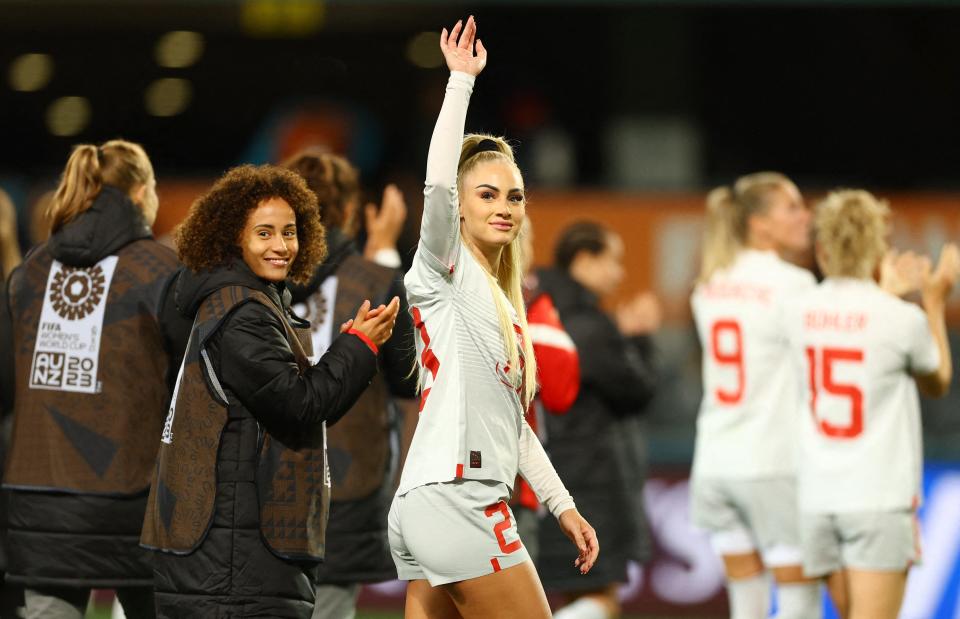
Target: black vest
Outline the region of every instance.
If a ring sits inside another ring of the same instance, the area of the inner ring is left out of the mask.
[[[332,497],[334,501],[349,501],[364,498],[378,491],[383,484],[390,458],[388,403],[390,397],[384,377],[379,372],[348,413],[334,426],[328,430],[328,455],[333,483]],[[385,297],[397,272],[393,269],[380,266],[365,259],[360,254],[351,254],[344,258],[335,271],[338,280],[333,315],[333,337],[337,337],[337,326],[354,317],[359,306],[368,298],[375,306],[390,301]],[[311,296],[315,307],[325,307],[319,287]],[[307,316],[314,328],[319,326],[314,316]]]
[[[45,246],[32,253],[11,279],[9,290],[14,332],[14,353],[16,361],[16,390],[12,444],[6,467],[4,487],[20,489],[120,496],[141,493],[149,486],[157,449],[156,438],[163,424],[169,393],[164,379],[169,364],[156,314],[156,301],[162,284],[178,265],[173,252],[150,238],[131,242],[90,267],[76,268],[56,262]]]
[[[231,311],[248,302],[261,303],[284,323],[287,339],[302,370],[308,367],[309,336],[302,330],[293,328],[279,307],[264,293],[242,286],[229,286],[215,291],[201,303],[188,343],[171,410],[164,425],[154,481],[150,490],[141,542],[146,547],[181,554],[190,553],[203,542],[212,522],[216,496],[218,455],[221,435],[227,423],[229,408],[244,409],[239,402],[228,402],[206,354],[206,345]],[[294,451],[266,433],[258,448],[256,483],[259,500],[261,533],[266,544],[276,555],[293,560],[322,560],[324,553],[324,543],[330,497],[329,475],[324,447],[324,431],[322,427],[313,435],[304,439],[306,447]]]

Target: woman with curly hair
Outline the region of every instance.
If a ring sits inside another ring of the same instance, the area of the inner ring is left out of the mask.
[[[297,174],[274,166],[241,166],[230,171],[196,202],[176,234],[179,256],[186,266],[170,284],[163,305],[163,317],[186,338],[184,357],[164,429],[141,542],[156,551],[155,584],[158,617],[311,617],[314,601],[314,567],[322,560],[330,486],[325,447],[326,425],[334,423],[353,405],[376,373],[379,347],[390,337],[398,309],[398,298],[371,311],[366,300],[315,365],[310,365],[309,325],[292,315],[285,280],[306,283],[327,251],[315,196]]]
[[[808,408],[802,416],[798,478],[799,527],[804,573],[813,578],[829,577],[848,592],[846,600],[840,599],[840,615],[848,619],[894,619],[898,616],[910,567],[920,558],[916,512],[921,501],[922,435],[918,391],[929,397],[943,397],[949,390],[953,372],[944,314],[946,301],[960,274],[960,253],[954,244],[944,245],[936,270],[925,256],[901,286],[882,288],[873,278],[887,249],[889,207],[862,189],[831,192],[816,210],[816,258],[827,279],[792,303],[786,315],[786,327],[797,368],[802,367]],[[892,295],[894,287],[900,295],[919,290],[923,308]]]

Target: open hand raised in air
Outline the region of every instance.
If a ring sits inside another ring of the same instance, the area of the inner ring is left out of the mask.
[[[464,25],[462,20],[458,21],[449,32],[444,28],[441,33],[440,40],[440,47],[449,70],[463,72],[475,76],[483,70],[487,61],[487,52],[480,40],[476,38],[477,31],[476,22],[471,15]]]
[[[364,213],[366,222],[367,240],[364,251],[365,257],[370,260],[374,260],[377,252],[386,249],[397,249],[397,241],[402,231],[407,215],[407,209],[403,194],[396,185],[390,184],[385,187],[380,208],[372,203],[366,205]]]

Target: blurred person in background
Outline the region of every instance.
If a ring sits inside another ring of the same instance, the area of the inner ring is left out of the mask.
[[[406,619],[455,617],[536,619],[550,617],[550,610],[534,566],[518,534],[508,501],[518,472],[524,476],[579,552],[573,563],[580,572],[588,574],[600,550],[592,527],[580,516],[524,416],[536,392],[536,366],[523,303],[519,230],[525,216],[524,184],[510,147],[502,138],[464,133],[466,114],[476,76],[484,69],[488,53],[476,36],[476,23],[472,17],[441,33],[440,48],[451,73],[428,153],[420,243],[405,282],[415,322],[422,410],[389,516],[389,541],[400,579],[408,580],[405,614]]]
[[[325,558],[319,569],[313,619],[352,619],[361,584],[396,579],[396,570],[391,559],[386,529],[386,518],[394,488],[394,454],[391,446],[393,398],[409,400],[416,395],[416,376],[410,371],[416,362],[412,322],[400,274],[396,242],[404,222],[406,209],[402,194],[391,184],[385,189],[381,206],[367,205],[364,211],[368,233],[366,259],[347,232],[360,202],[359,172],[345,158],[312,148],[294,155],[281,165],[301,175],[318,199],[321,221],[326,230],[327,256],[306,284],[292,287],[294,308],[310,321],[314,362],[329,348],[337,325],[347,321],[365,299],[401,299],[393,336],[381,347],[380,370],[348,415],[328,431],[327,439],[332,485]]]
[[[782,324],[782,311],[799,295],[815,286],[813,274],[786,261],[783,256],[805,252],[810,245],[810,215],[796,186],[781,173],[763,172],[740,177],[732,186],[715,189],[708,197],[701,272],[690,302],[702,348],[703,398],[698,417],[696,442],[691,479],[691,517],[694,525],[710,533],[712,547],[723,560],[732,619],[761,619],[768,616],[771,594],[767,570],[771,570],[777,584],[779,618],[812,619],[821,616],[820,584],[803,576],[796,501],[796,447],[802,402],[786,336]]]
[[[43,193],[32,202],[29,207],[27,225],[28,223],[28,229],[30,248],[38,245],[47,240],[50,234],[50,205],[56,193],[55,189]]]
[[[162,319],[179,338],[179,349],[185,351],[173,398],[164,426],[141,539],[143,546],[161,551],[154,556],[157,615],[165,618],[210,617],[281,617],[310,619],[314,608],[316,565],[323,560],[330,487],[325,445],[326,425],[335,423],[355,404],[377,372],[379,349],[390,336],[399,306],[398,298],[371,310],[365,299],[355,317],[341,325],[325,353],[312,365],[309,325],[292,314],[286,280],[306,284],[327,253],[316,197],[299,175],[275,166],[241,166],[229,171],[195,202],[175,234],[179,255],[185,266],[172,280],[162,303]],[[184,342],[182,324],[193,324]]]
[[[17,216],[15,206],[8,193],[0,188],[0,265],[3,281],[6,281],[13,269],[21,263],[22,257],[20,246],[17,234]]]
[[[10,323],[6,296],[6,281],[12,271],[22,260],[17,233],[17,220],[15,207],[8,194],[0,188],[0,260],[2,260],[2,281],[4,285],[0,293],[0,321]],[[0,617],[15,617],[23,604],[23,588],[5,581],[4,576],[7,564],[6,547],[6,492],[0,492]],[[14,390],[13,385],[3,384],[0,388],[0,439],[0,477],[6,459],[12,425]],[[12,334],[8,330],[1,330],[0,335],[0,350],[13,350]]]
[[[952,361],[944,318],[946,301],[960,273],[960,251],[952,244],[944,246],[935,271],[926,257],[896,287],[901,295],[919,290],[923,308],[895,296],[875,283],[874,276],[886,251],[889,207],[864,190],[847,190],[830,193],[816,209],[816,258],[827,279],[793,302],[786,313],[786,327],[796,365],[801,368],[807,406],[800,429],[799,494],[800,528],[805,574],[840,582],[838,587],[849,594],[837,604],[844,619],[894,619],[899,615],[909,568],[921,558],[917,513],[920,503],[923,460],[919,391],[930,398],[947,394],[952,380]]]
[[[527,309],[528,330],[537,362],[538,376],[538,386],[537,397],[527,410],[526,419],[531,428],[544,443],[546,435],[544,415],[564,415],[575,402],[580,386],[579,359],[575,345],[563,328],[551,296],[540,289],[536,275],[531,270],[534,258],[533,229],[529,218],[525,218],[521,226],[520,240],[522,253],[522,267],[524,275],[524,297]],[[522,477],[518,476],[510,504],[516,517],[518,533],[535,565],[539,557],[539,534],[540,504],[534,491]]]
[[[169,392],[166,378],[171,359],[155,309],[163,284],[178,265],[175,254],[154,241],[151,230],[158,209],[154,173],[148,157],[140,145],[114,139],[99,146],[82,144],[73,150],[49,208],[51,237],[32,251],[8,280],[8,320],[0,328],[12,333],[13,346],[2,351],[4,385],[15,384],[12,442],[3,484],[9,492],[9,580],[26,586],[26,617],[83,617],[91,588],[114,588],[128,617],[154,617],[150,555],[137,542]]]
[[[600,306],[600,300],[616,291],[623,278],[623,242],[618,234],[593,221],[576,222],[562,231],[555,245],[555,267],[539,273],[540,289],[551,296],[562,324],[579,351],[580,383],[576,401],[565,415],[546,417],[547,449],[554,465],[578,497],[583,497],[584,513],[604,541],[605,551],[591,572],[583,577],[563,559],[563,539],[550,529],[542,530],[539,567],[545,588],[564,592],[567,604],[553,616],[566,619],[599,619],[619,616],[620,604],[617,592],[619,584],[627,582],[628,561],[642,562],[649,558],[650,544],[642,496],[646,465],[643,437],[638,419],[655,392],[652,333],[660,327],[659,302],[649,293],[639,294],[610,317]]]

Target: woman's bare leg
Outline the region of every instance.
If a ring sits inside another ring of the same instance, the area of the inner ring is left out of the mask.
[[[427,580],[420,579],[409,582],[406,595],[404,619],[462,619],[456,606],[443,586],[432,587]]]
[[[907,574],[906,570],[898,572],[870,571],[847,569],[850,598],[850,612],[849,619],[897,619],[904,596]]]
[[[827,585],[829,593],[838,614],[841,619],[849,619],[850,615],[850,595],[847,570],[841,570],[830,574],[827,578]]]
[[[550,619],[551,611],[535,568],[530,560],[518,565],[487,575],[442,586],[452,600],[463,619],[487,619],[494,616],[500,619]]]

